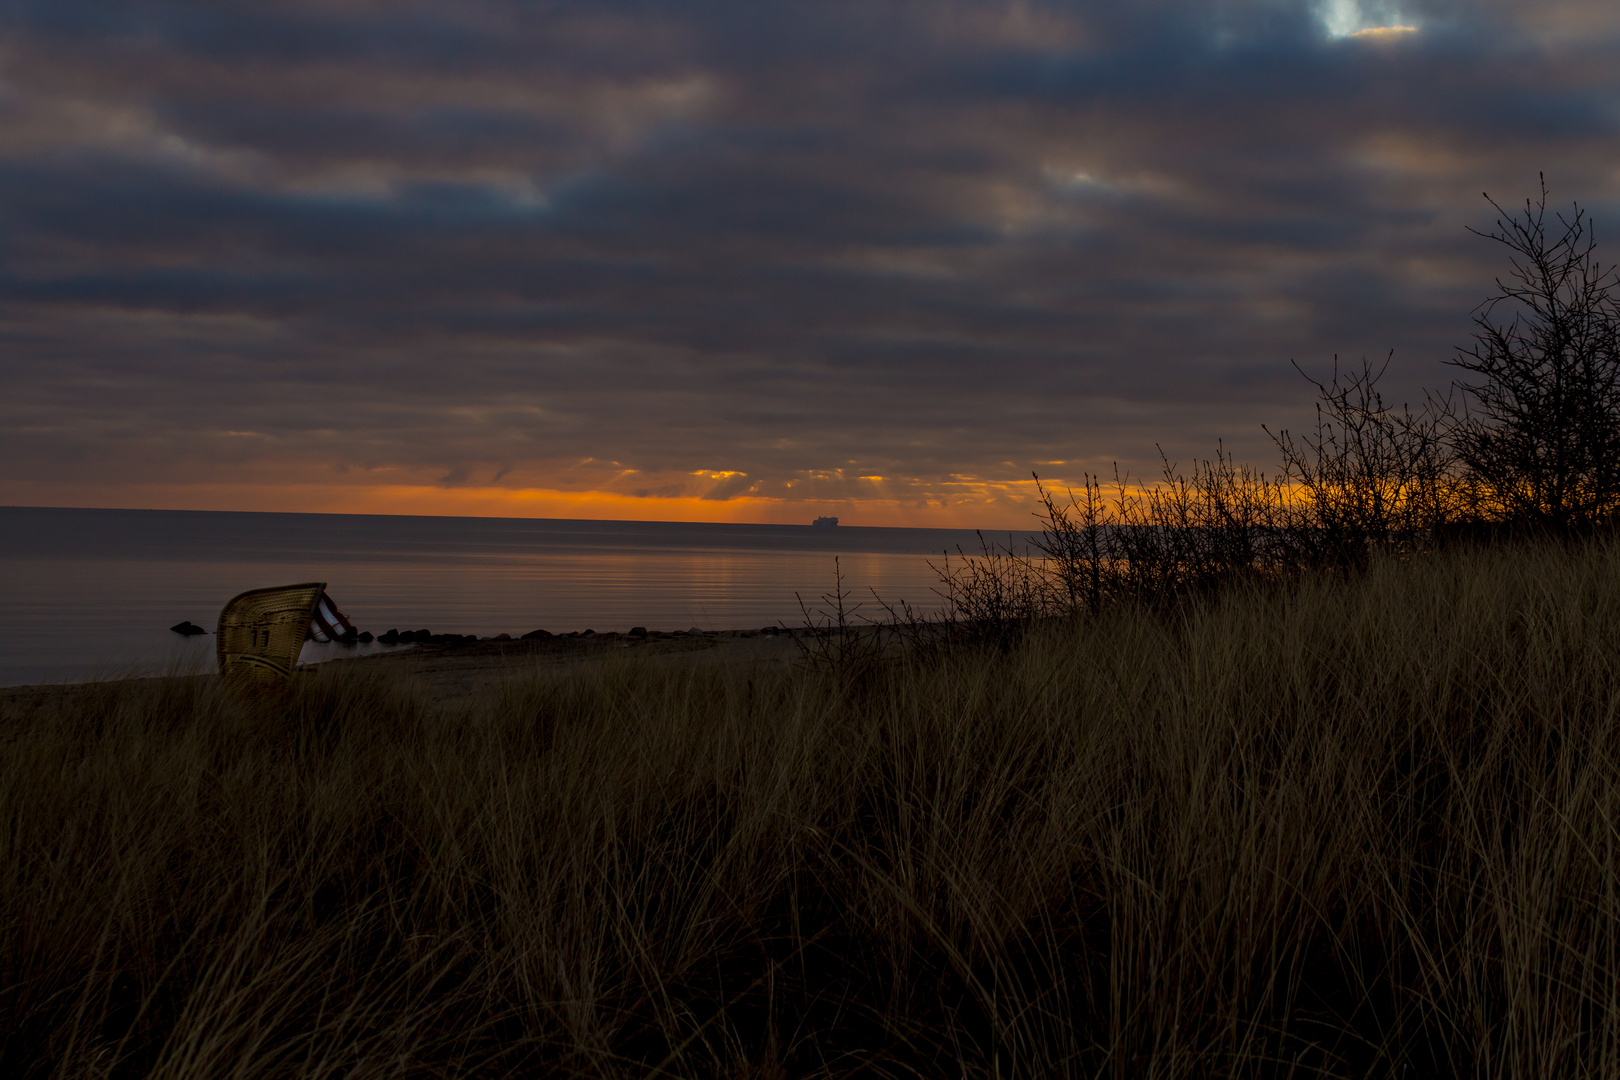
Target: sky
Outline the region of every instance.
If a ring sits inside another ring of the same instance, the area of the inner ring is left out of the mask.
[[[1313,393],[1289,361],[1311,372],[1394,352],[1384,385],[1394,401],[1443,385],[1504,254],[1470,232],[1495,220],[1483,193],[1521,207],[1545,173],[1553,204],[1587,207],[1604,242],[1620,211],[1620,3],[1134,0],[1117,3],[431,0],[0,0],[0,504],[778,522],[835,514],[848,524],[1017,527],[1030,523],[1033,472],[1060,485],[1093,473],[1138,478],[1226,450],[1265,470],[1277,459],[1264,430],[1309,424]]]

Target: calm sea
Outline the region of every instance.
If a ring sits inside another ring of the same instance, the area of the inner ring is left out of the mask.
[[[937,577],[928,565],[946,551],[978,550],[977,534],[957,530],[464,518],[0,507],[0,686],[213,668],[213,636],[184,639],[167,628],[183,619],[213,629],[220,608],[232,595],[251,588],[318,580],[358,628],[380,634],[390,628],[516,636],[531,630],[729,629],[801,622],[796,592],[812,603],[833,585],[836,558],[848,589],[870,602],[869,590],[925,608],[937,602]],[[304,661],[338,655],[344,647],[308,645]]]

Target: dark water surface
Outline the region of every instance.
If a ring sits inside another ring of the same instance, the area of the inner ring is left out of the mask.
[[[213,636],[184,639],[167,628],[185,618],[212,630],[225,601],[246,589],[315,580],[328,582],[328,592],[358,627],[377,633],[393,628],[488,635],[536,630],[725,629],[801,622],[795,592],[811,600],[832,588],[836,557],[848,587],[865,599],[873,587],[886,598],[931,607],[938,578],[928,565],[946,551],[978,550],[977,534],[958,530],[509,519],[0,507],[0,685],[214,668]],[[309,645],[304,660],[339,654],[342,647]]]

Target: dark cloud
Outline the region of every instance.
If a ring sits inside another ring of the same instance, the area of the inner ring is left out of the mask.
[[[958,484],[1122,462],[1141,472],[1160,445],[1183,460],[1223,439],[1249,457],[1268,457],[1259,424],[1298,421],[1309,405],[1288,361],[1398,352],[1391,378],[1401,396],[1438,382],[1499,257],[1463,228],[1490,223],[1480,190],[1517,202],[1546,170],[1557,198],[1590,204],[1602,227],[1619,205],[1615,55],[1620,19],[1601,4],[1283,3],[618,3],[442,2],[164,3],[0,2],[0,446],[14,480],[219,483],[327,475],[427,484],[594,487],[719,499],[813,490],[866,498],[876,475],[895,497],[945,497]]]

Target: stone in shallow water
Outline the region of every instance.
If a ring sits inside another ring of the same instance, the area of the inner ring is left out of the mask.
[[[425,643],[444,645],[456,645],[472,643],[477,641],[476,635],[466,635],[454,633],[431,634]],[[422,638],[418,637],[417,641],[422,642]]]

